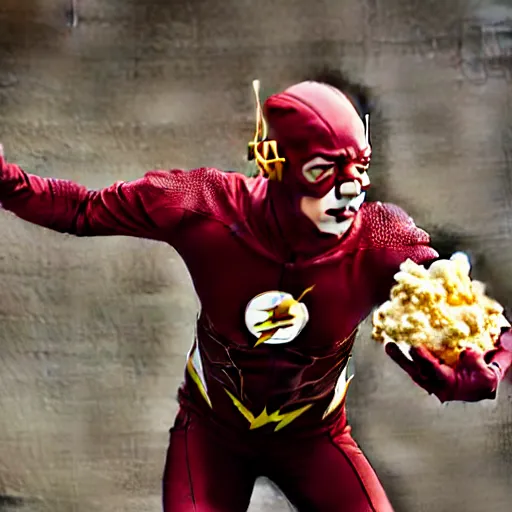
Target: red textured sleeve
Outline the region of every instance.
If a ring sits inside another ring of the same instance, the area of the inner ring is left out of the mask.
[[[6,163],[0,156],[0,203],[4,209],[27,221],[61,232],[80,236],[125,235],[171,242],[173,233],[188,211],[207,214],[208,205],[214,201],[214,189],[222,186],[222,172],[212,169],[199,169],[192,171],[152,171],[136,181],[116,183],[102,190],[91,190],[71,181],[40,177],[26,173],[16,165]]]
[[[394,204],[376,203],[369,203],[365,215],[367,235],[365,239],[366,248],[370,250],[372,263],[372,273],[376,294],[375,303],[379,304],[388,300],[391,288],[394,283],[394,276],[399,270],[400,265],[407,259],[412,259],[416,264],[427,265],[440,256],[430,245],[430,236],[423,230],[417,227],[412,218],[403,210]]]

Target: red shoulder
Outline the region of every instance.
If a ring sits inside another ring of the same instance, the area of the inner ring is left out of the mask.
[[[361,228],[362,234],[361,245],[369,248],[380,249],[378,248],[398,249],[416,245],[428,245],[430,242],[430,237],[427,232],[416,226],[412,218],[402,208],[390,203],[372,202],[363,204],[361,211],[362,217]]]
[[[147,173],[144,178],[148,186],[165,191],[168,196],[175,194],[183,200],[191,202],[195,202],[199,199],[209,201],[216,199],[217,196],[223,192],[227,185],[224,172],[213,168],[197,168],[199,169],[187,170],[176,169],[166,170],[154,170]]]
[[[358,243],[359,248],[366,249],[369,256],[368,272],[372,277],[375,304],[380,304],[389,298],[389,292],[394,283],[394,275],[405,260],[410,259],[421,265],[436,259],[440,256],[430,245],[430,237],[427,232],[416,226],[412,218],[403,210],[396,205],[377,202],[364,204],[360,211],[361,217],[359,224],[360,233]]]
[[[195,213],[218,218],[223,217],[236,210],[239,197],[244,181],[248,179],[242,174],[235,172],[227,172],[212,168],[203,167],[191,170],[181,170],[177,169],[167,170],[156,170],[146,173],[144,179],[148,186],[161,193],[167,203],[191,213]]]

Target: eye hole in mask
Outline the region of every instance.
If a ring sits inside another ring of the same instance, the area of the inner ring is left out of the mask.
[[[330,176],[334,173],[334,166],[328,166],[327,168],[321,167],[316,167],[304,171],[304,175],[308,182],[313,183],[318,182]]]
[[[325,164],[315,164],[309,168],[306,166],[303,170],[303,175],[309,183],[315,183],[321,181],[326,178],[334,174],[335,170],[335,166],[331,163]]]

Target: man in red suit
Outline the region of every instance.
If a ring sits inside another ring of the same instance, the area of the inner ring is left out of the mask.
[[[408,258],[426,265],[438,257],[427,236],[403,210],[391,204],[363,201],[370,182],[368,171],[371,155],[368,124],[345,93],[321,82],[302,82],[268,98],[262,109],[258,103],[258,126],[250,151],[261,173],[252,178],[211,168],[151,171],[138,181],[117,183],[100,191],[91,191],[73,182],[36,177],[0,158],[0,198],[3,208],[28,221],[61,232],[81,236],[124,235],[158,240],[172,245],[185,261],[201,304],[195,339],[187,358],[185,382],[179,392],[180,409],[171,433],[163,484],[165,512],[241,512],[247,510],[256,477],[265,475],[277,484],[299,511],[385,512],[393,510],[377,477],[351,436],[345,413],[345,395],[348,384],[347,365],[359,325],[375,307],[387,299],[400,264]],[[408,359],[394,344],[388,344],[385,351],[422,387],[442,400],[476,401],[493,397],[512,360],[510,336],[506,331],[495,350],[484,355],[467,350],[454,368],[448,367],[425,350],[416,348]]]

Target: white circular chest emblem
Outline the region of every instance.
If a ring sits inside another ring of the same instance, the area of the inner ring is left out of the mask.
[[[269,291],[258,295],[251,300],[247,306],[245,313],[245,322],[247,327],[251,334],[258,338],[255,346],[263,343],[272,344],[282,344],[289,343],[297,337],[309,320],[309,316],[308,311],[305,305],[298,301],[312,288],[308,288],[297,301],[291,294],[279,291]]]

